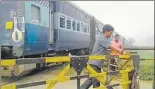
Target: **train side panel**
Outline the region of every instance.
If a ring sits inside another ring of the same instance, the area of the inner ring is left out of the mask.
[[[2,55],[4,58],[7,57],[19,56],[23,55],[24,41],[25,28],[24,13],[25,13],[24,10],[25,6],[24,8],[24,2],[26,1],[1,1],[0,10],[1,11],[0,16],[0,35],[2,39],[0,39],[0,43],[2,47]]]
[[[25,4],[25,42],[24,51],[24,55],[29,55],[40,54],[47,53],[48,52],[49,38],[49,2],[47,1],[26,1]]]

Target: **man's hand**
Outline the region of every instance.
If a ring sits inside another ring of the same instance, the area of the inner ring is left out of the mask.
[[[70,52],[68,55],[68,56],[72,56]]]
[[[125,55],[130,54],[126,51],[123,51],[122,54]]]
[[[70,62],[71,60],[71,56],[72,56],[70,52],[68,55],[70,58]]]

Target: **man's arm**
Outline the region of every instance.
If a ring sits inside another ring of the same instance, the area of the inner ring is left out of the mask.
[[[123,53],[123,50],[119,48],[114,45],[108,40],[100,40],[99,44],[104,48],[108,48],[107,49],[109,48],[121,54]]]
[[[112,44],[110,44],[109,48],[121,54],[123,53],[123,49],[119,48]]]

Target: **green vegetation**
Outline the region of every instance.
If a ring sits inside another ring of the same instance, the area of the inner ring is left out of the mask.
[[[140,79],[143,80],[153,80],[154,78],[154,60],[145,60],[147,61],[141,60],[140,63]],[[133,51],[129,50],[128,51],[134,52],[138,52],[136,53],[140,55],[140,59],[154,59],[154,50],[131,50]]]
[[[143,80],[153,80],[154,78],[154,61],[152,60],[148,60],[144,61],[140,61],[140,79]]]
[[[133,51],[129,50],[127,51],[133,52],[137,52],[137,54],[139,54],[141,59],[153,59],[154,57],[154,50],[131,50]]]

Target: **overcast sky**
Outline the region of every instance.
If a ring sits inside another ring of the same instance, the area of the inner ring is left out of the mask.
[[[152,1],[72,1],[72,2],[80,7],[90,14],[94,16],[102,22],[106,24],[111,24],[119,34],[127,38],[134,38],[136,42],[137,43],[142,44],[146,44],[145,40],[150,36],[154,37],[154,2]],[[152,43],[154,43],[153,41]]]

